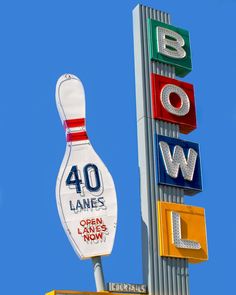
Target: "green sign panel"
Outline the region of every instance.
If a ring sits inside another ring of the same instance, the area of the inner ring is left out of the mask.
[[[190,44],[189,35],[188,31],[151,19],[148,19],[148,27],[149,35],[148,33],[149,41],[149,50],[150,58],[153,60],[172,65],[175,67],[175,71],[177,76],[183,77],[189,73],[192,69],[191,61]]]

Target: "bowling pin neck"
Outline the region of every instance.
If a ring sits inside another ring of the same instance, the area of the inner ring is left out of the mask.
[[[68,143],[76,144],[81,144],[88,143],[89,141],[86,131],[85,118],[85,96],[84,89],[82,83],[79,78],[71,74],[65,74],[60,77],[57,82],[56,89],[56,100],[58,111],[65,128],[66,132],[66,139]]]
[[[85,118],[77,118],[75,119],[69,119],[64,121],[64,126],[66,133],[66,141],[69,142],[75,142],[88,141],[88,137],[87,135],[85,122]]]

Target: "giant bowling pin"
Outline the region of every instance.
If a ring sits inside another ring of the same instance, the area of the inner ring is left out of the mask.
[[[56,191],[57,205],[61,221],[65,231],[74,249],[81,259],[91,258],[97,256],[108,255],[111,253],[115,237],[117,218],[117,204],[115,187],[111,176],[108,170],[93,148],[86,132],[85,121],[85,97],[83,85],[79,79],[73,75],[67,74],[60,77],[56,86],[56,102],[59,114],[66,131],[66,142],[67,140],[65,155],[59,171],[56,187]]]

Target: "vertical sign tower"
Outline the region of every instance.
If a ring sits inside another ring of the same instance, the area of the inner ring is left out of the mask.
[[[179,139],[180,133],[188,133],[196,128],[196,118],[193,85],[176,80],[176,76],[183,77],[191,71],[191,60],[189,38],[188,31],[171,26],[169,14],[138,4],[133,13],[135,62],[136,94],[139,158],[141,194],[143,267],[144,281],[148,286],[150,295],[171,295],[178,294],[189,295],[188,268],[188,262],[199,262],[207,260],[207,248],[204,209],[196,207],[184,205],[184,195],[192,195],[202,191],[199,148],[197,144]],[[202,233],[196,236],[195,232]]]

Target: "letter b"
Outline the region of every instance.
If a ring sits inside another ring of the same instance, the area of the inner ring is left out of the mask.
[[[149,33],[148,37],[149,43],[149,49],[150,57],[152,60],[173,65],[177,76],[183,77],[189,73],[192,69],[191,61],[190,44],[189,35],[188,31],[151,19],[148,19],[148,27]]]

